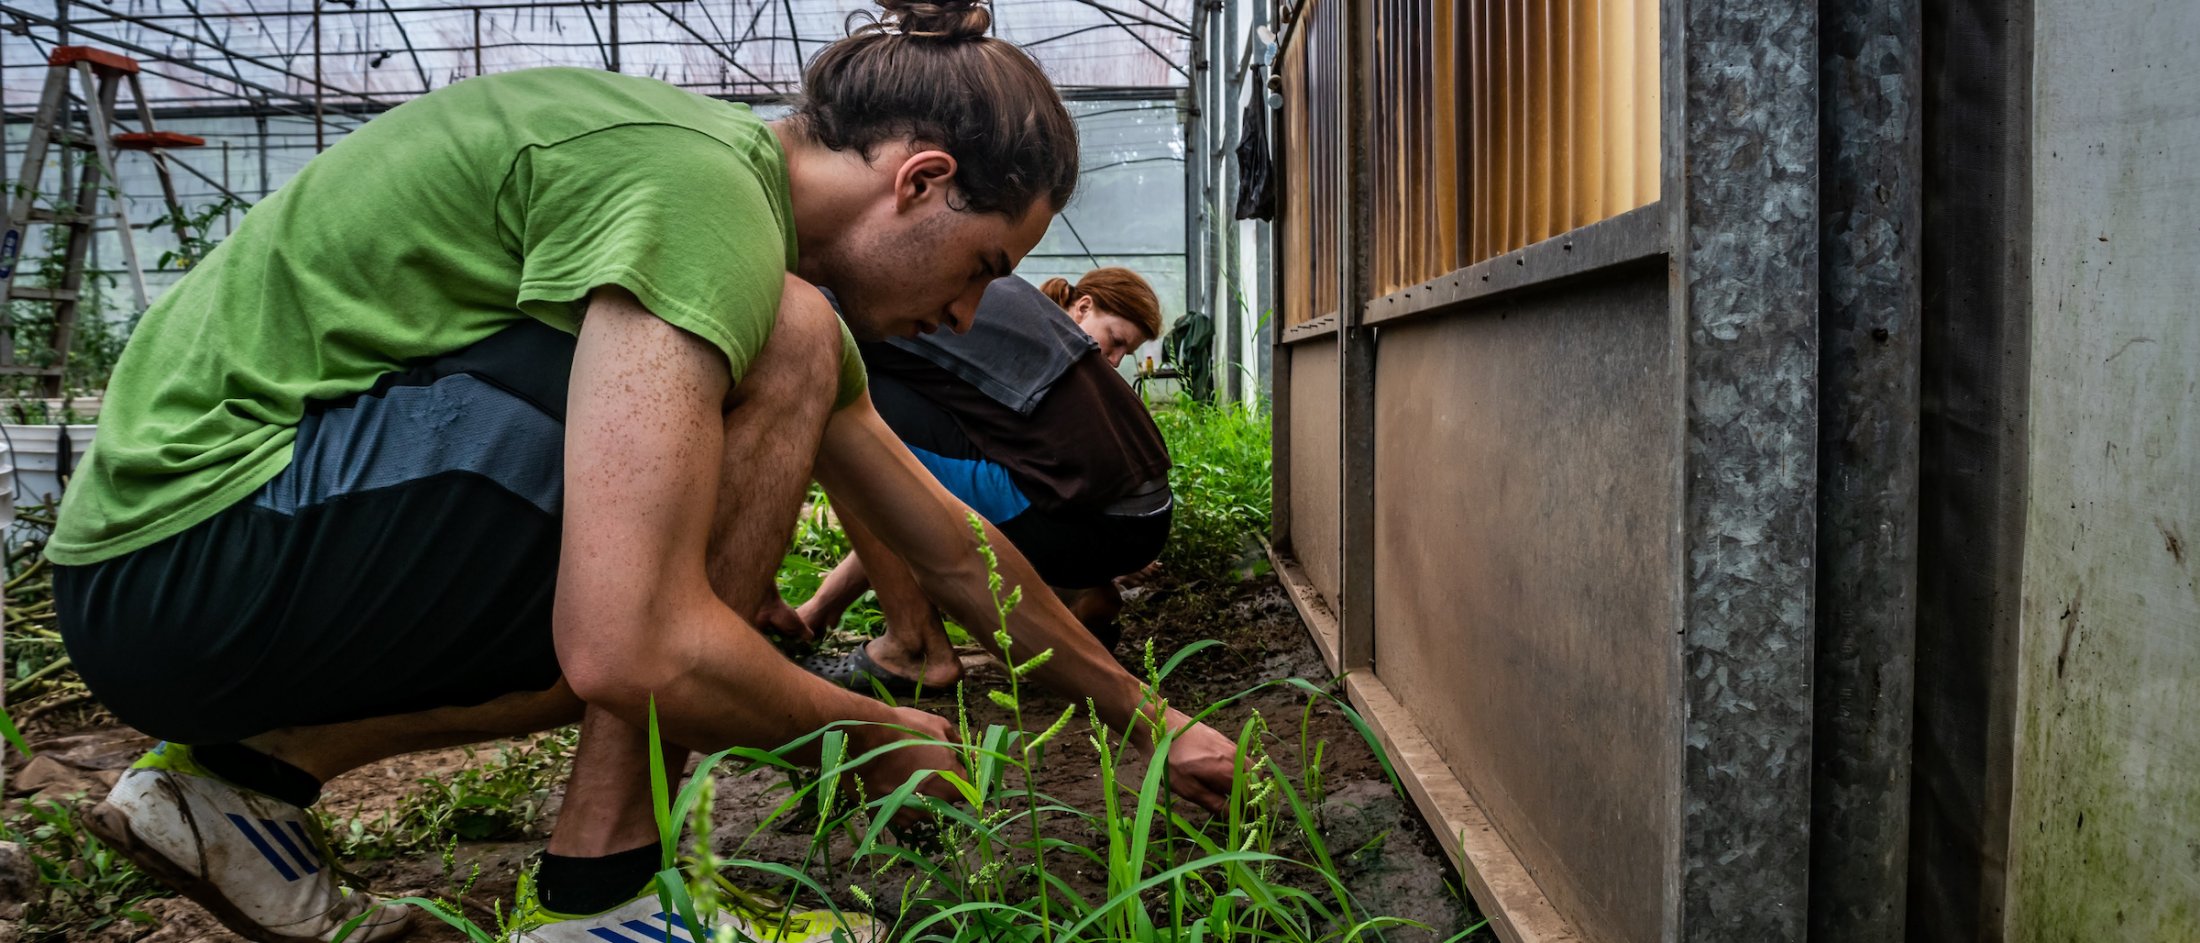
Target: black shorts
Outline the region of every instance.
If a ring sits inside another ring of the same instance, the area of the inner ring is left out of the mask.
[[[564,406],[574,338],[529,320],[458,353],[385,378],[365,395],[313,405],[300,425],[290,466],[249,497],[173,538],[106,561],[56,569],[55,592],[61,630],[73,663],[95,695],[124,722],[158,738],[189,744],[226,743],[279,728],[335,723],[487,701],[504,694],[548,689],[560,678],[550,630],[560,540]]]
[[[1021,493],[1004,468],[981,453],[948,411],[889,375],[875,372],[870,379],[870,395],[882,418],[950,492],[993,522],[1050,586],[1065,589],[1091,588],[1141,569],[1159,556],[1170,531],[1171,506],[1164,502],[1158,509],[1138,514],[1107,513],[1103,508],[1043,507]]]

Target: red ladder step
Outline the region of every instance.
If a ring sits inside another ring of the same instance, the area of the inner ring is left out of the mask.
[[[49,65],[53,67],[69,66],[81,61],[90,64],[95,72],[123,74],[136,74],[139,70],[139,65],[134,59],[109,51],[86,46],[61,46],[54,49],[49,58]]]
[[[205,146],[205,138],[167,131],[119,133],[112,136],[112,142],[118,149],[143,151],[158,148],[184,148]]]

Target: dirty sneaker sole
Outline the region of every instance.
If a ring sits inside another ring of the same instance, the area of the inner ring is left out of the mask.
[[[324,938],[286,935],[269,930],[247,917],[210,881],[192,873],[191,869],[175,862],[137,837],[123,812],[103,802],[81,813],[82,826],[100,841],[167,886],[204,908],[230,931],[256,943],[328,943]],[[397,921],[378,929],[362,925],[347,939],[346,943],[380,942],[400,939],[411,932],[409,913]]]

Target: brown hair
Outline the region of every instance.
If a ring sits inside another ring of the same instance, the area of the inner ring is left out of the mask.
[[[803,74],[804,91],[796,101],[796,120],[811,139],[834,151],[853,149],[868,161],[879,144],[906,138],[947,151],[956,161],[957,210],[1020,215],[1041,196],[1058,213],[1073,195],[1078,174],[1078,134],[1059,94],[1034,59],[1013,44],[986,36],[992,16],[981,0],[878,0],[884,14],[852,31],[813,58]]]
[[[1161,336],[1162,318],[1157,296],[1147,281],[1130,269],[1119,267],[1105,267],[1091,270],[1073,286],[1064,278],[1051,278],[1040,286],[1041,291],[1067,311],[1080,297],[1091,297],[1095,306],[1102,311],[1122,318],[1140,327],[1149,340]]]

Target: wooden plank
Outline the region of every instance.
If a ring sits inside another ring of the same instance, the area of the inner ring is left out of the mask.
[[[1556,910],[1469,792],[1415,723],[1413,713],[1398,701],[1374,672],[1358,672],[1345,676],[1347,697],[1369,725],[1399,775],[1400,780],[1454,862],[1492,929],[1507,943],[1582,943],[1586,941]]]
[[[1404,707],[1373,672],[1358,672],[1345,677],[1347,699],[1367,722],[1410,797],[1450,857],[1494,931],[1507,943],[1579,943],[1584,940],[1558,913],[1455,774],[1444,761]],[[1271,564],[1315,646],[1333,674],[1339,673],[1338,621],[1297,560],[1264,543]]]
[[[1304,567],[1295,557],[1279,551],[1273,544],[1263,541],[1264,548],[1281,585],[1285,590],[1309,635],[1332,675],[1341,673],[1337,641],[1338,627],[1336,616],[1313,584]]]

